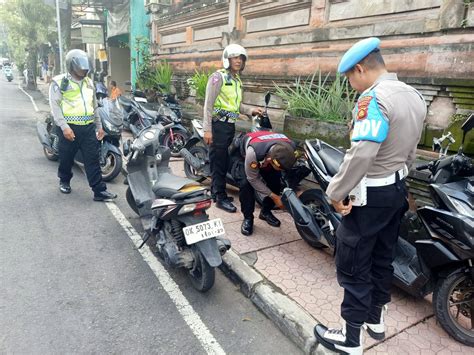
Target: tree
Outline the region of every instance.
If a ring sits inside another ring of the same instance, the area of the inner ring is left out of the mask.
[[[48,40],[48,29],[55,24],[55,18],[54,9],[37,0],[6,0],[0,11],[0,21],[4,23],[8,30],[7,44],[12,58],[20,67],[24,64],[28,70],[27,87],[30,89],[36,89],[37,63],[37,59],[38,49],[40,45]]]

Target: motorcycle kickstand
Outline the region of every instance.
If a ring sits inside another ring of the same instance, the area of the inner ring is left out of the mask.
[[[151,233],[145,232],[142,237],[143,241],[137,249],[138,250],[142,248],[146,243],[151,236]]]

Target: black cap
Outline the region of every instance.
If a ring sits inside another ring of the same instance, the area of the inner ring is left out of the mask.
[[[272,163],[279,168],[283,170],[288,170],[292,168],[296,161],[295,150],[292,145],[286,142],[276,142],[271,148],[268,155],[272,159]]]

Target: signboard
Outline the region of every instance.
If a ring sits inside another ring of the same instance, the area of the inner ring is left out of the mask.
[[[104,35],[102,27],[92,26],[81,26],[82,43],[93,44],[103,44],[104,42]]]
[[[107,53],[105,49],[99,49],[98,52],[98,58],[100,62],[107,62]]]

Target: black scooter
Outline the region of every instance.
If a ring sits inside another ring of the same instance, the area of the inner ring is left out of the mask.
[[[423,297],[433,292],[433,307],[437,319],[444,329],[456,340],[470,346],[474,346],[474,203],[474,167],[471,159],[463,154],[462,146],[456,155],[438,159],[426,165],[417,167],[417,170],[429,169],[430,173],[430,193],[434,205],[418,208],[417,213],[407,212],[403,218],[393,264],[394,270],[394,284],[415,297]],[[293,217],[298,231],[304,240],[316,248],[334,248],[336,239],[335,233],[342,217],[335,212],[324,192],[329,184],[331,178],[338,170],[344,155],[341,151],[319,140],[305,142],[305,149],[310,167],[321,188],[304,192],[299,199],[291,189],[286,189],[283,194],[282,202]],[[467,133],[474,128],[474,115],[471,115],[462,126],[463,134],[463,143]]]
[[[140,217],[145,232],[144,243],[151,237],[154,239],[158,253],[169,267],[184,268],[188,271],[191,283],[198,291],[205,292],[213,286],[215,278],[215,268],[221,264],[222,260],[221,256],[230,248],[230,241],[221,237],[225,234],[223,223],[220,219],[209,220],[206,210],[211,206],[211,199],[207,190],[200,183],[173,175],[169,166],[170,150],[166,147],[161,145],[159,139],[161,132],[170,127],[157,124],[143,129],[137,136],[131,144],[128,140],[124,145],[123,150],[125,155],[130,157],[127,164],[129,186],[126,192],[126,198],[129,205]]]
[[[102,106],[97,108],[98,113],[101,120],[105,135],[100,144],[100,162],[102,174],[102,179],[107,182],[113,180],[120,172],[122,168],[122,155],[120,149],[120,144],[122,128],[122,121],[120,113],[117,113],[117,109],[113,107],[113,103],[105,98],[100,98]],[[37,121],[37,134],[40,141],[43,146],[43,151],[46,158],[51,161],[55,161],[59,160],[58,149],[59,138],[57,134],[57,129],[52,116],[48,115],[44,121]],[[82,166],[84,161],[81,153],[79,150],[75,157],[75,162]]]

